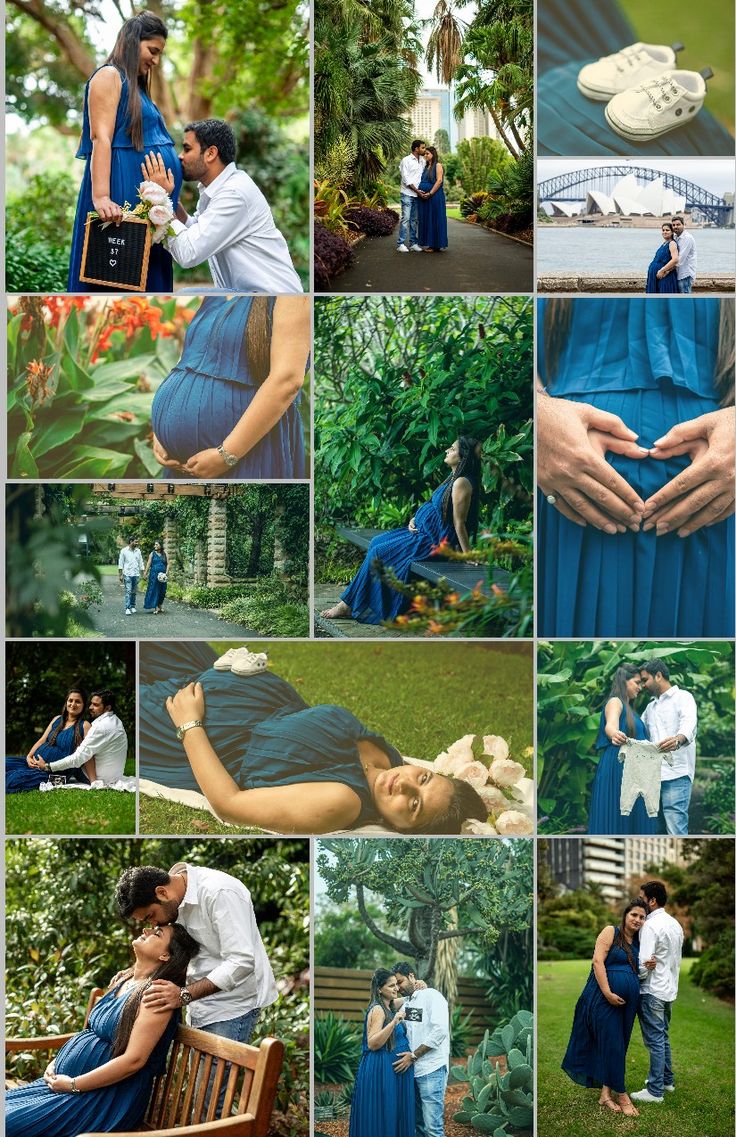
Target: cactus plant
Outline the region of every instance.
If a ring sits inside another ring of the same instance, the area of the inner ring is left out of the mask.
[[[533,1122],[533,1014],[521,1009],[510,1021],[499,1026],[491,1033],[487,1030],[479,1047],[468,1060],[466,1067],[452,1066],[452,1075],[457,1080],[469,1082],[469,1089],[462,1103],[462,1109],[453,1116],[455,1121],[469,1125],[478,1132],[491,1134],[495,1137],[508,1137],[509,1131],[531,1129]],[[505,1057],[506,1071],[502,1072],[500,1057]]]

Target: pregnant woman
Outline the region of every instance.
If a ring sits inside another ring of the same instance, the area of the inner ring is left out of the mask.
[[[630,1116],[639,1116],[625,1089],[625,1061],[639,1000],[639,932],[647,916],[645,903],[637,899],[627,904],[619,927],[606,926],[596,940],[591,972],[575,1008],[573,1026],[562,1068],[574,1082],[587,1088],[601,1087],[599,1105]],[[651,969],[656,965],[651,959],[645,965]],[[618,1094],[618,1102],[612,1096],[612,1092]]]
[[[150,97],[152,70],[160,65],[168,33],[162,21],[152,13],[144,12],[125,21],[121,28],[110,56],[88,81],[84,96],[82,138],[76,156],[86,162],[76,209],[68,283],[68,292],[110,292],[118,289],[79,281],[87,215],[94,210],[106,222],[120,220],[126,200],[133,208],[138,202],[137,190],[142,181],[141,162],[147,152],[155,150],[174,175],[173,204],[177,204],[182,178],[179,159],[160,112]],[[145,291],[171,292],[173,287],[173,260],[162,244],[151,244]]]
[[[307,297],[206,296],[187,330],[181,360],[158,388],[152,404],[153,451],[164,468],[162,477],[207,478],[302,478],[306,476],[305,450],[299,404],[299,394],[308,364],[310,333],[310,309]]]
[[[408,580],[412,562],[431,556],[432,550],[444,542],[467,553],[477,530],[481,477],[480,456],[482,444],[477,439],[460,436],[446,452],[444,460],[452,472],[410,520],[406,528],[393,530],[373,538],[369,544],[363,564],[334,607],[321,611],[322,616],[329,619],[352,618],[364,623],[375,624],[394,619],[410,601],[378,578],[373,569],[375,560],[389,568],[404,582]]]
[[[404,1022],[405,1014],[403,1008],[393,1012],[391,1005],[399,993],[395,975],[387,969],[378,968],[372,977],[370,1002],[365,1014],[362,1043],[362,1053],[355,1080],[350,1111],[349,1137],[415,1137],[415,1105],[413,1068],[397,1073],[392,1067],[399,1053],[411,1051]]]
[[[178,1024],[179,1012],[173,1014],[145,1009],[141,996],[154,979],[164,979],[183,987],[189,960],[195,955],[199,947],[180,924],[145,929],[131,944],[136,959],[132,968],[114,981],[106,995],[93,1007],[87,1027],[66,1042],[41,1079],[7,1093],[5,1107],[5,1137],[73,1137],[87,1131],[110,1133],[138,1129],[146,1110],[155,1077],[163,1072],[167,1051]]]
[[[427,163],[424,168],[421,181],[419,185],[420,197],[418,203],[418,240],[425,252],[436,252],[448,247],[446,203],[443,185],[444,179],[444,168],[439,161],[437,149],[431,146],[426,148]]]
[[[47,763],[69,757],[81,743],[90,727],[90,723],[83,718],[87,695],[80,689],[74,686],[67,692],[61,714],[51,721],[42,735],[32,746],[26,756],[7,756],[6,761],[6,794],[37,790],[41,784],[49,779],[49,773],[35,766],[29,766],[29,761],[40,757]],[[95,778],[94,759],[90,759],[85,767],[68,771],[67,778],[87,783]]]
[[[163,549],[161,542],[155,541],[154,546],[147,560],[144,573],[148,580],[147,588],[144,601],[144,609],[153,610],[153,614],[163,614],[163,603],[166,595],[167,585],[168,558]]]
[[[638,797],[629,817],[620,814],[620,800],[623,766],[619,759],[620,746],[629,738],[646,739],[647,733],[644,724],[632,705],[641,690],[642,684],[639,668],[629,663],[619,667],[614,675],[608,700],[602,713],[596,749],[601,751],[593,785],[588,830],[590,834],[652,835],[657,832],[657,818],[649,818],[642,798]]]
[[[646,293],[679,293],[676,268],[679,258],[679,252],[672,225],[665,222],[662,226],[662,242],[658,248],[656,253],[647,270]]]
[[[733,400],[734,302],[684,297],[652,303],[642,298],[556,300],[540,302],[541,328],[537,406],[538,550],[538,629],[540,636],[625,638],[734,636],[734,443],[736,436]]]
[[[140,662],[140,777],[173,789],[201,790],[222,820],[290,833],[319,834],[379,821],[402,833],[459,833],[464,819],[486,819],[488,812],[478,794],[468,785],[417,766],[405,765],[398,751],[343,707],[330,704],[309,707],[289,683],[265,670],[244,677],[228,669],[227,655],[219,660],[205,643],[150,644]]]

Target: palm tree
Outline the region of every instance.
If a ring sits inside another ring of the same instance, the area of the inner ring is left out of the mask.
[[[457,5],[451,0],[438,0],[432,16],[432,28],[427,45],[426,54],[428,68],[436,67],[437,78],[450,86],[457,70],[463,60],[463,41],[467,26],[456,14]]]

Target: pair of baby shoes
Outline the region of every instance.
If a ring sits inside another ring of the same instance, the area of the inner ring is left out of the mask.
[[[583,67],[578,74],[577,87],[589,99],[606,102],[605,116],[610,128],[630,142],[645,143],[661,136],[691,120],[701,108],[707,91],[706,82],[714,74],[709,67],[698,72],[678,69],[676,56],[683,48],[683,44],[657,45],[638,42]]]
[[[266,653],[253,653],[246,647],[228,650],[214,662],[213,667],[217,670],[229,670],[240,677],[259,673],[267,669],[268,659]]]

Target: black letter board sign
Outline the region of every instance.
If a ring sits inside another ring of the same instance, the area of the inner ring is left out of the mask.
[[[145,219],[129,218],[122,221],[120,225],[106,224],[98,218],[88,217],[85,227],[85,237],[79,281],[104,285],[123,290],[145,291],[151,243],[151,227]]]

